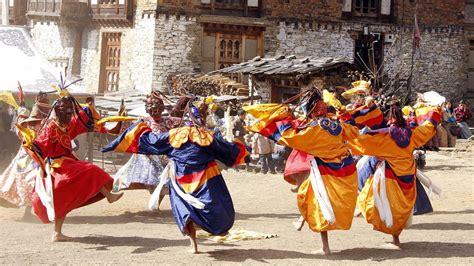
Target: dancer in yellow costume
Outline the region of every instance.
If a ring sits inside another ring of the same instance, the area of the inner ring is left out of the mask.
[[[437,107],[424,107],[416,110],[419,127],[409,127],[404,119],[401,109],[394,105],[390,108],[389,127],[373,131],[350,141],[349,145],[354,155],[363,155],[376,156],[368,160],[375,159],[375,162],[365,163],[361,171],[371,171],[370,175],[358,197],[358,203],[362,212],[368,223],[372,224],[375,230],[392,235],[393,241],[390,245],[396,248],[400,247],[399,235],[409,222],[414,206],[416,198],[416,187],[415,183],[416,167],[413,156],[414,149],[423,145],[434,136],[437,123],[440,121],[440,114]]]
[[[300,213],[308,224],[310,229],[321,234],[323,246],[322,253],[330,254],[327,231],[334,230],[346,230],[350,229],[356,204],[358,186],[356,168],[353,158],[344,142],[349,139],[354,138],[358,135],[358,128],[340,122],[327,113],[327,105],[322,101],[320,92],[314,88],[303,93],[297,97],[303,97],[302,102],[306,111],[306,122],[301,127],[301,120],[295,120],[289,107],[285,104],[264,104],[251,106],[244,109],[260,121],[249,127],[249,130],[263,135],[291,148],[303,151],[316,157],[311,161],[311,171],[310,178],[303,182],[298,191],[297,200]]]

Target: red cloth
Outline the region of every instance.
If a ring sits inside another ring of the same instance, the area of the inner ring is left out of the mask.
[[[284,179],[289,183],[295,185],[296,181],[290,176],[292,175],[304,172],[309,172],[311,168],[310,160],[314,158],[314,157],[304,152],[300,151],[294,149],[289,156],[286,163],[284,171]]]
[[[82,206],[95,202],[104,198],[100,191],[105,184],[109,191],[112,187],[113,181],[112,177],[100,168],[88,162],[77,160],[72,153],[71,139],[74,139],[78,135],[88,131],[87,125],[90,120],[86,113],[81,111],[79,115],[82,119],[82,121],[75,117],[70,123],[66,131],[61,130],[54,121],[50,122],[34,142],[35,146],[39,151],[43,158],[55,158],[51,164],[52,169],[54,207],[56,219],[64,218],[71,211]],[[46,209],[41,202],[37,194],[34,192],[32,204],[35,212],[43,223],[49,223]]]

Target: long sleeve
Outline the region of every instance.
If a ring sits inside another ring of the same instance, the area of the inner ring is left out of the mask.
[[[228,166],[232,166],[240,164],[245,163],[245,159],[249,154],[248,150],[246,149],[245,145],[239,142],[228,142],[218,135],[214,133],[214,137],[212,143],[207,148],[208,152],[212,154],[215,158],[223,163]]]
[[[172,148],[169,143],[168,133],[156,134],[152,133],[152,131],[149,127],[147,123],[141,120],[131,126],[110,143],[103,148],[101,152],[107,152],[111,151],[132,153],[149,154],[164,154],[170,151]]]
[[[88,132],[92,131],[100,133],[105,133],[106,131],[104,127],[95,123],[101,118],[97,112],[93,107],[89,106],[85,106],[79,111],[78,115],[74,117],[71,121],[68,129],[71,139],[73,139],[79,135]]]
[[[343,127],[342,135],[344,140],[349,141],[349,140],[357,138],[360,134],[359,132],[359,128],[355,126],[349,124],[341,123],[342,129]]]

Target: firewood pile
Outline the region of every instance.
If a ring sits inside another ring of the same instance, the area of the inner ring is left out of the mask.
[[[249,94],[248,86],[237,82],[225,76],[219,75],[193,74],[178,74],[174,75],[170,75],[167,82],[172,93],[176,95],[189,95],[189,94],[201,96],[218,95],[248,96]]]

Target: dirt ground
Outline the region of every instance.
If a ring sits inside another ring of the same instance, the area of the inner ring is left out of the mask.
[[[351,230],[330,232],[330,243],[334,253],[327,257],[310,254],[321,247],[319,235],[305,228],[300,232],[294,231],[292,223],[298,216],[295,194],[290,192],[290,186],[283,181],[281,175],[268,175],[229,171],[223,173],[233,198],[237,215],[234,228],[279,235],[277,238],[236,242],[227,244],[219,244],[206,240],[199,240],[202,253],[195,255],[187,253],[188,240],[182,236],[174,222],[167,197],[163,203],[161,212],[153,213],[146,210],[149,194],[145,191],[127,191],[123,199],[111,205],[104,201],[73,211],[68,218],[64,227],[65,233],[76,238],[74,242],[50,244],[52,225],[20,221],[23,209],[0,209],[0,263],[13,264],[48,263],[153,264],[159,263],[174,264],[222,264],[241,263],[302,264],[316,263],[333,264],[347,263],[362,264],[380,262],[403,264],[474,264],[474,206],[473,193],[474,153],[428,153],[427,158],[426,174],[443,190],[442,197],[433,196],[432,202],[435,212],[427,215],[415,216],[412,227],[401,234],[402,250],[383,249],[383,245],[391,237],[375,231],[361,218],[355,218]]]

